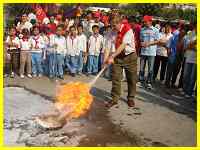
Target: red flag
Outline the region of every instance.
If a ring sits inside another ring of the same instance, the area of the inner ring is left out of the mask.
[[[36,9],[36,17],[38,21],[43,22],[43,20],[46,16],[46,14],[44,10],[43,10],[41,6],[38,6]]]

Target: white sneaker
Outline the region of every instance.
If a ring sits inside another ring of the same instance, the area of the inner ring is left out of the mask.
[[[139,87],[143,87],[144,85],[144,83],[142,82],[138,82],[135,84]]]
[[[185,98],[191,98],[191,96],[187,94],[185,94]]]
[[[148,83],[147,85],[147,89],[151,89],[149,90],[153,89],[152,84]]]
[[[35,74],[34,73],[32,77],[34,77],[34,78],[38,76]]]
[[[127,81],[126,78],[124,78],[120,81],[125,82]]]
[[[182,88],[178,88],[178,91],[181,92],[184,90]]]
[[[10,76],[12,78],[14,78],[15,75],[13,71]]]
[[[4,74],[4,78],[8,77],[9,75],[8,74]]]
[[[38,77],[42,77],[42,74],[38,74]]]
[[[30,74],[26,75],[30,78],[32,78],[32,75]]]
[[[25,77],[22,73],[20,76],[20,78],[24,78]]]
[[[180,91],[181,96],[182,95],[185,95],[185,92],[184,91]]]

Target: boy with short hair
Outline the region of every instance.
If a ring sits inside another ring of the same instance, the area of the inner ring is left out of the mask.
[[[20,55],[19,57],[20,53],[19,51],[20,45],[20,41],[18,37],[16,35],[16,30],[15,28],[11,28],[8,36],[5,42],[8,55],[9,53],[11,57],[9,58],[11,58],[10,63],[10,68],[9,66],[10,72],[10,77],[13,78],[14,78],[15,74],[17,74],[19,70],[19,61]]]
[[[33,45],[33,47],[31,51],[32,65],[32,71],[33,77],[36,77],[38,74],[38,77],[41,77],[43,73],[42,64],[42,49],[43,49],[45,45],[44,40],[42,36],[41,37],[39,29],[36,25],[34,28],[33,26],[33,36],[31,38]]]
[[[86,59],[87,52],[86,54],[87,50],[87,38],[85,34],[83,32],[83,27],[82,25],[78,25],[78,29],[77,27],[78,33],[78,37],[77,35],[78,41],[78,50],[80,53],[78,57],[78,66],[77,64],[78,68],[78,73],[82,73],[84,70],[87,57]]]
[[[99,34],[99,26],[95,25],[92,28],[93,33],[90,37],[88,43],[88,53],[89,57],[88,55],[87,68],[87,73],[88,75],[93,74],[97,74],[98,72],[98,68],[99,56],[101,49],[103,46],[103,36]]]
[[[20,54],[20,77],[23,78],[24,78],[24,75],[25,67],[26,65],[27,76],[30,78],[32,78],[31,71],[31,50],[33,46],[32,41],[30,38],[30,34],[28,28],[27,30],[26,28],[22,30],[22,34],[23,36],[21,40],[20,38],[20,45],[21,49]]]
[[[80,51],[78,51],[78,39],[76,34],[76,30],[75,26],[71,26],[70,29],[70,34],[71,35],[67,36],[66,41],[67,47],[66,62],[65,62],[68,69],[70,73],[74,78],[78,70],[78,66],[77,65],[78,61],[78,57],[80,53]]]
[[[64,36],[62,35],[63,31],[63,27],[62,25],[58,25],[56,30],[56,34],[54,34],[50,35],[50,46],[52,49],[51,53],[49,57],[49,76],[50,78],[54,78],[55,76],[61,78],[59,79],[64,79],[63,75],[64,57],[66,53],[66,40]]]

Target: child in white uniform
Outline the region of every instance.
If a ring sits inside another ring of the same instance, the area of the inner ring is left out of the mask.
[[[76,34],[76,30],[75,26],[71,26],[70,29],[70,35],[66,37],[68,38],[66,39],[67,49],[66,60],[65,64],[67,67],[71,75],[74,77],[75,75],[78,71],[78,67],[77,65],[78,61],[78,57],[80,53],[80,51],[78,51],[78,39]]]
[[[28,29],[24,28],[22,31],[22,35],[23,35],[22,39],[20,39],[20,45],[21,49],[20,54],[20,77],[23,78],[24,78],[25,67],[26,65],[27,76],[30,78],[32,78],[31,71],[31,50],[33,46],[32,41],[30,38],[30,34]]]
[[[100,50],[102,49],[103,45],[103,36],[99,34],[99,26],[95,25],[92,27],[93,33],[90,37],[88,43],[88,53],[89,57],[88,55],[87,67],[87,71],[88,75],[93,74],[97,74],[98,72],[98,66]]]
[[[16,35],[16,30],[15,28],[11,28],[9,34],[9,36],[7,37],[5,42],[6,46],[7,52],[10,56],[11,60],[10,61],[10,68],[9,66],[10,76],[12,78],[14,78],[15,74],[18,73],[19,69],[19,60],[20,56],[18,55],[20,55],[19,51],[20,45],[20,41],[18,37]]]

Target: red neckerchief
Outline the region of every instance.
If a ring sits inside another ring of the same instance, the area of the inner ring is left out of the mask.
[[[116,40],[116,41],[115,45],[116,49],[121,45],[125,34],[131,29],[131,25],[130,25],[126,22],[121,24],[121,28],[117,35]],[[122,59],[125,55],[125,51],[123,50],[117,57],[121,58],[122,56]]]
[[[24,37],[22,38],[23,42],[27,42],[28,41],[28,37]]]
[[[38,45],[39,41],[38,41],[40,37],[39,35],[35,36],[33,38],[36,44],[35,43],[35,47]]]
[[[96,44],[98,36],[100,35],[98,34],[94,34],[95,41],[95,45]]]
[[[124,23],[120,26],[122,27],[120,31],[118,32],[115,45],[116,49],[122,44],[123,38],[126,33],[131,29],[131,27],[128,23]]]
[[[73,49],[74,39],[77,37],[71,36],[70,36],[70,38],[72,41],[72,47]]]
[[[93,34],[93,35],[95,39],[95,50],[96,52],[96,47],[97,39],[99,35],[100,34]]]

